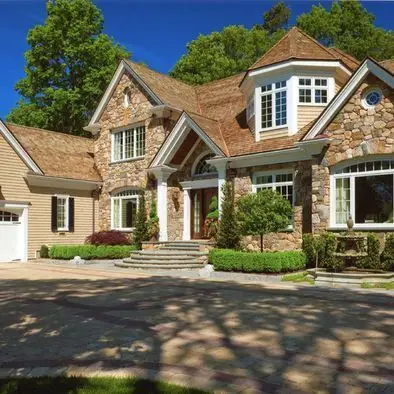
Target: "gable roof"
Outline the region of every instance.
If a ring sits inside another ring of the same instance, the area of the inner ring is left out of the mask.
[[[387,60],[381,61],[380,63],[384,68],[392,73],[394,73],[394,59],[389,59]]]
[[[74,136],[67,134],[24,126],[9,123],[4,124],[19,143],[40,169],[42,174],[49,176],[66,178],[78,180],[101,181],[101,178],[94,164],[94,151],[93,140],[88,138]]]

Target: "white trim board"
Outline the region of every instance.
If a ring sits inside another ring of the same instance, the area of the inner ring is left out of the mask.
[[[349,98],[357,89],[363,80],[370,71],[372,73],[392,88],[394,88],[394,77],[378,64],[370,59],[366,59],[359,67],[357,71],[353,75],[333,100],[328,104],[326,108],[304,138],[304,141],[315,137],[324,130],[324,129],[335,116]]]
[[[14,150],[27,166],[31,170],[36,173],[41,175],[45,174],[42,171],[23,147],[18,141],[7,127],[4,122],[0,119],[0,133],[8,143]]]

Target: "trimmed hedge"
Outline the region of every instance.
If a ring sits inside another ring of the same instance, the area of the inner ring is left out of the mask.
[[[135,250],[135,247],[131,245],[124,246],[124,245],[111,246],[107,245],[102,245],[98,246],[92,245],[53,245],[50,249],[49,253],[49,257],[55,259],[63,259],[67,260],[72,259],[76,256],[80,256],[81,258],[86,260],[95,259],[120,259],[124,258],[129,257],[132,250]]]
[[[304,253],[299,251],[267,252],[258,253],[235,251],[227,249],[214,249],[210,251],[209,258],[210,263],[214,266],[215,270],[224,271],[232,271],[250,273],[271,273],[290,272],[305,269],[306,265],[306,257]]]

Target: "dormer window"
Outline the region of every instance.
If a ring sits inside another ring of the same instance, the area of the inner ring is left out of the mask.
[[[315,104],[320,105],[327,104],[328,100],[328,80],[325,78],[299,78],[299,104]]]
[[[261,87],[261,129],[267,129],[285,126],[287,123],[287,81],[281,81],[265,85]]]

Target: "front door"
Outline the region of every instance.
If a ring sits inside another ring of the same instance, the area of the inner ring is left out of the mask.
[[[198,189],[192,190],[191,195],[191,206],[192,210],[191,227],[191,239],[201,239],[206,238],[206,235],[204,227],[204,223],[208,213],[209,213],[209,206],[213,197],[218,195],[218,188],[208,188],[206,189]]]

